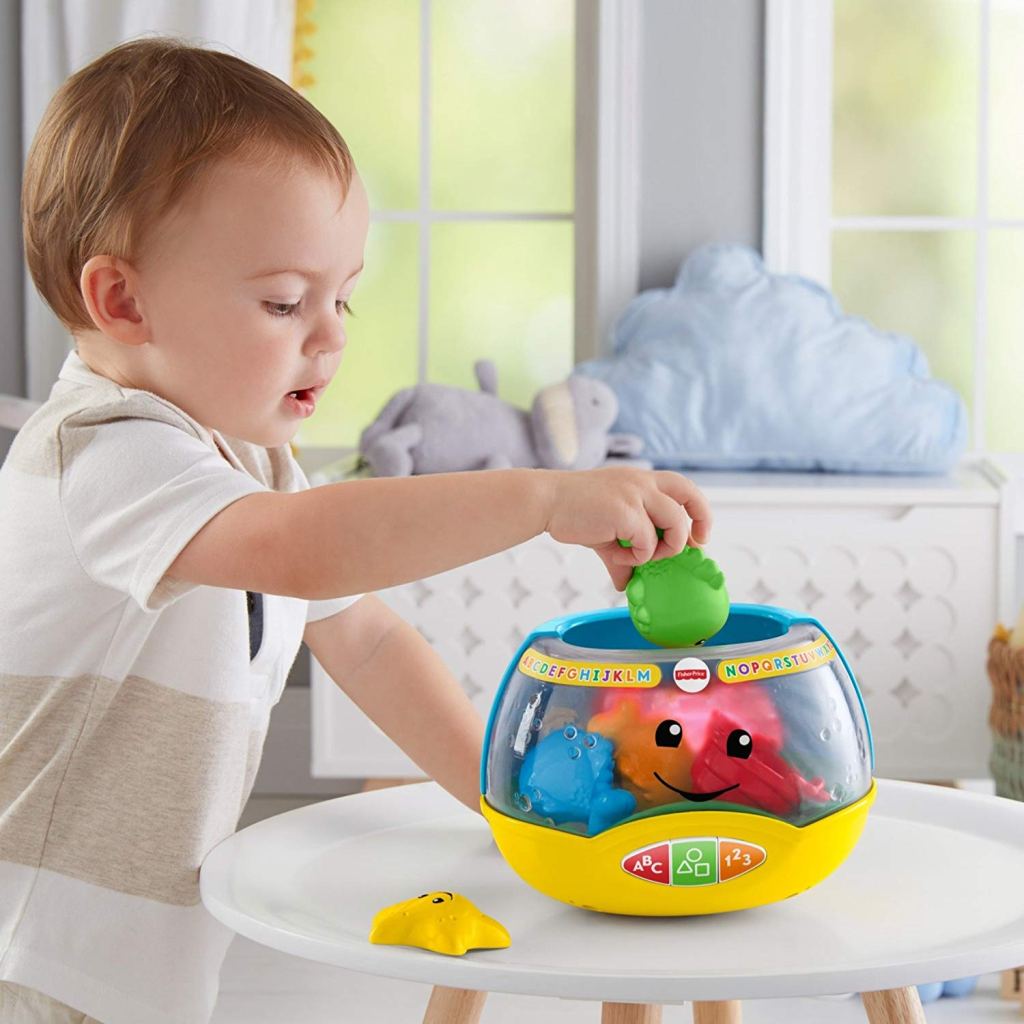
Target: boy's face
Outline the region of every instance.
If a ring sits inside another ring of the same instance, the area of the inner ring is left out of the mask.
[[[367,193],[356,175],[342,204],[339,184],[327,174],[297,162],[291,170],[230,158],[210,169],[201,186],[189,191],[178,208],[158,224],[146,240],[138,265],[140,302],[151,331],[150,343],[142,347],[137,384],[173,401],[206,427],[267,447],[289,442],[337,370],[346,338],[344,304],[351,296],[361,270],[369,219]]]

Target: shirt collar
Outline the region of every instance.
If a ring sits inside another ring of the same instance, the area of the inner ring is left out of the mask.
[[[114,382],[90,369],[76,351],[72,350],[68,354],[58,374],[58,379],[77,383],[92,384],[103,382],[117,386]]]

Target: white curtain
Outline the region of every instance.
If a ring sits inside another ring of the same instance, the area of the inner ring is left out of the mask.
[[[21,11],[23,160],[46,106],[56,89],[69,75],[118,43],[144,35],[176,35],[196,44],[230,52],[268,70],[284,80],[290,80],[294,25],[294,0],[21,0]],[[26,268],[25,275],[25,343],[28,398],[45,401],[72,342],[59,321],[39,297]]]

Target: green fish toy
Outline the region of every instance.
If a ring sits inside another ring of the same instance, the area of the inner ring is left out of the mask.
[[[724,626],[729,614],[729,598],[723,574],[715,562],[697,548],[685,547],[678,554],[669,558],[654,560],[634,567],[632,577],[625,590],[632,622],[638,633],[648,641],[663,647],[680,648],[700,645],[715,634]],[[627,548],[631,546],[629,541],[619,540],[620,546]]]

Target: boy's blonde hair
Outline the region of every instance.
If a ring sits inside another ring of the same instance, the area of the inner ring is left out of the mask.
[[[104,253],[135,262],[142,237],[216,161],[232,155],[260,158],[299,157],[335,176],[346,195],[354,169],[350,152],[337,130],[310,102],[275,76],[234,56],[168,38],[146,38],[119,45],[74,74],[57,91],[46,110],[27,157],[22,187],[22,220],[26,261],[39,292],[71,333],[94,327],[80,292],[80,272],[90,257]]]

